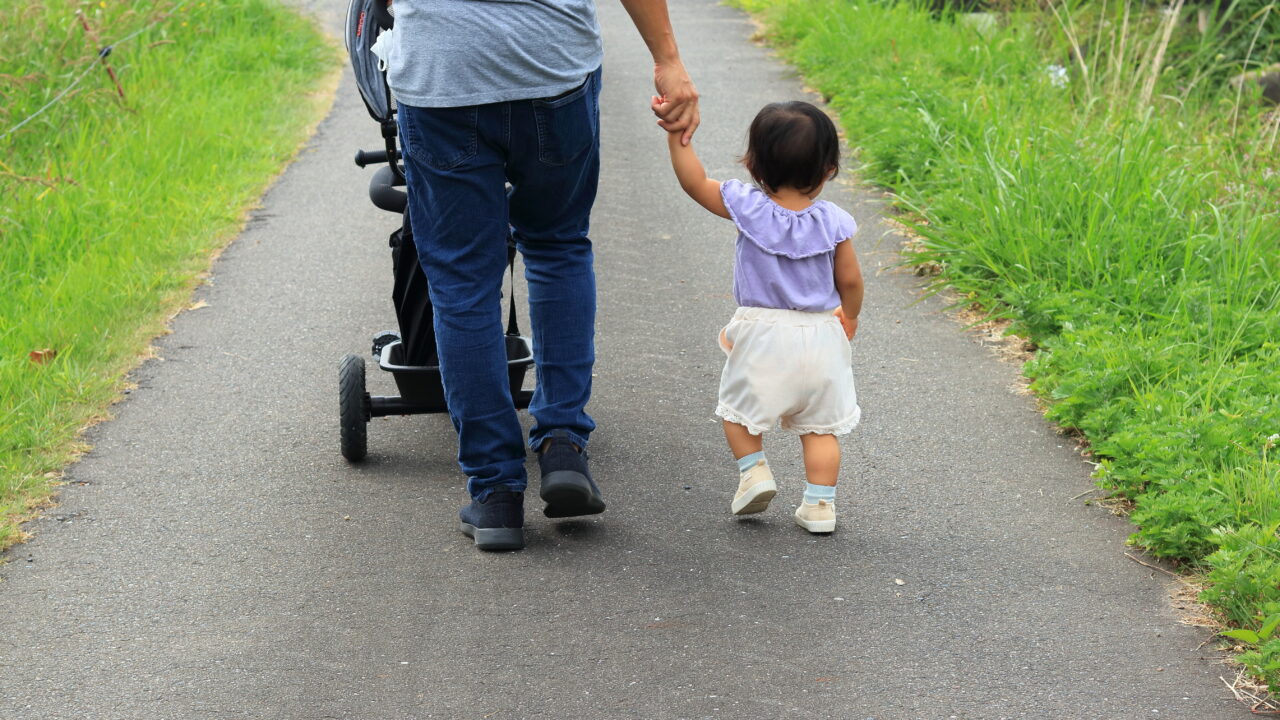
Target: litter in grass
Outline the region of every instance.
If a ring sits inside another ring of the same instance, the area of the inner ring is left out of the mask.
[[[1053,87],[1060,88],[1066,88],[1069,83],[1069,74],[1067,68],[1061,65],[1053,64],[1046,68],[1050,83]]]

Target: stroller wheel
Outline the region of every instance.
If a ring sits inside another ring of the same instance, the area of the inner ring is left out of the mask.
[[[369,407],[369,397],[365,389],[365,367],[363,359],[357,355],[349,354],[341,360],[339,378],[340,442],[342,455],[349,461],[358,462],[367,455],[367,424],[370,418]]]

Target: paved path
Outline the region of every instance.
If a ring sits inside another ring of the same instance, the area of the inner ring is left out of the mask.
[[[210,306],[179,317],[160,354],[135,374],[141,388],[89,437],[96,449],[73,469],[62,501],[0,570],[0,719],[171,718],[876,718],[1230,718],[1246,716],[1217,678],[1225,670],[1198,657],[1205,633],[1178,624],[1167,600],[1170,582],[1122,557],[1127,524],[1072,498],[1089,489],[1088,467],[1013,387],[1016,371],[970,340],[931,302],[918,303],[911,277],[885,272],[896,251],[865,195],[837,186],[826,195],[857,215],[869,298],[854,356],[865,425],[847,442],[841,528],[833,538],[812,538],[793,525],[788,512],[801,490],[798,451],[784,442],[769,451],[783,483],[778,504],[757,521],[737,522],[726,511],[734,481],[711,411],[721,358],[713,336],[730,312],[731,228],[681,197],[666,165],[664,142],[647,115],[650,63],[618,4],[601,6],[609,53],[604,98],[604,172],[594,221],[601,294],[593,462],[611,507],[599,520],[554,523],[532,512],[527,550],[517,554],[480,554],[456,531],[454,515],[464,497],[448,421],[440,416],[377,420],[371,426],[371,458],[359,468],[342,462],[336,444],[336,360],[392,323],[387,235],[395,223],[363,198],[369,172],[351,165],[353,150],[379,142],[348,78],[331,115],[197,295]],[[804,96],[797,78],[748,39],[753,29],[741,13],[706,0],[682,0],[672,9],[686,58],[706,99],[698,146],[714,176],[734,176],[749,118],[766,101]],[[345,2],[312,3],[335,30]]]

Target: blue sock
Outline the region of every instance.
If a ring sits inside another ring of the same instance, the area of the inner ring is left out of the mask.
[[[760,451],[742,457],[737,460],[739,471],[744,472],[755,466],[758,461],[766,461],[764,452]]]
[[[834,486],[817,485],[812,483],[806,483],[806,488],[804,492],[803,499],[805,503],[813,504],[817,504],[819,500],[824,500],[829,504],[833,504],[835,499],[836,487]]]

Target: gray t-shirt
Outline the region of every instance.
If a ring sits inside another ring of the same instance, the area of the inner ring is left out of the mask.
[[[389,84],[399,103],[419,107],[454,107],[553,96],[575,88],[600,65],[604,56],[594,0],[394,0],[395,25],[387,59]]]

